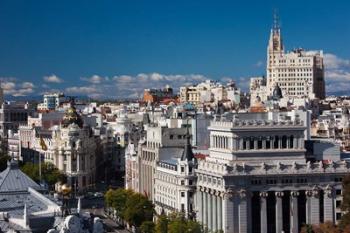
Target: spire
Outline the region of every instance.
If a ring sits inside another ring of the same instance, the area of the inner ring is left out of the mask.
[[[280,22],[278,14],[276,9],[275,8],[273,15],[273,24],[270,35],[268,50],[268,52],[283,52],[283,46],[281,34],[280,29]]]
[[[194,156],[192,149],[191,143],[190,138],[191,140],[191,136],[189,132],[188,119],[187,121],[187,127],[186,138],[186,142],[185,146],[184,151],[181,158],[182,161],[187,161],[185,160],[189,161],[193,160]]]
[[[274,9],[273,16],[273,31],[275,32],[279,32],[280,28],[279,18],[277,9]]]

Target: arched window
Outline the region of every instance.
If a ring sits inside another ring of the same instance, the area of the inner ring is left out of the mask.
[[[287,136],[283,135],[285,136],[282,136],[282,148],[285,148],[283,149],[287,148]]]
[[[277,136],[275,136],[274,141],[274,148],[277,149],[279,148],[279,137]]]
[[[294,137],[292,134],[289,139],[289,148],[294,148]]]

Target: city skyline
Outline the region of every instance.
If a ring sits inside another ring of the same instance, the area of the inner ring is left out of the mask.
[[[224,82],[230,78],[234,79],[240,88],[246,90],[251,76],[265,75],[267,42],[272,23],[272,11],[277,8],[281,19],[282,35],[286,50],[301,47],[312,50],[324,50],[325,56],[327,92],[341,92],[349,89],[350,69],[350,57],[345,48],[350,36],[349,23],[346,19],[346,3],[327,5],[310,2],[302,4],[303,8],[294,1],[281,4],[275,1],[259,2],[252,7],[248,4],[223,2],[216,4],[207,2],[195,3],[180,2],[168,4],[155,1],[151,2],[126,3],[105,1],[101,3],[53,3],[22,1],[2,1],[1,5],[0,36],[1,61],[0,74],[5,95],[38,95],[48,91],[61,91],[73,95],[86,95],[99,98],[124,98],[141,96],[144,88],[159,88],[169,84],[176,89],[182,85],[211,79]]]

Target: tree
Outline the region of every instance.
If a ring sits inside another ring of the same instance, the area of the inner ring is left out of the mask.
[[[141,224],[140,228],[141,232],[144,233],[155,233],[155,225],[153,221],[145,221]]]
[[[105,197],[106,206],[108,207],[112,207],[116,212],[119,217],[124,218],[125,211],[128,198],[135,194],[134,193],[132,190],[126,190],[122,188],[121,188],[114,190],[115,189],[110,189],[106,192]]]
[[[156,233],[168,233],[168,225],[169,221],[168,217],[164,214],[163,214],[159,216],[158,217],[156,227],[155,229]]]
[[[54,186],[54,184],[60,181],[64,183],[66,182],[66,176],[55,167],[56,166],[51,163],[45,162],[41,164],[42,176],[42,180],[46,182],[49,186],[50,187]],[[32,179],[37,182],[40,182],[39,169],[39,165],[31,163],[25,163],[21,168],[22,171],[26,174]]]
[[[127,199],[125,212],[124,213],[124,217],[127,222],[131,225],[138,227],[145,221],[152,221],[153,217],[154,209],[153,204],[143,195],[138,193],[134,193],[134,194],[128,197]]]
[[[343,188],[342,195],[343,199],[341,209],[346,213],[342,216],[339,226],[342,230],[343,229],[347,228],[345,227],[350,225],[350,175],[348,175],[343,178]]]
[[[182,213],[174,213],[170,215],[168,227],[168,233],[185,233],[189,232],[194,233],[202,233],[202,226],[197,222],[192,220],[186,219]]]

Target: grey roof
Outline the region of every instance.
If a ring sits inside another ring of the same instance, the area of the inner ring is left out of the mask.
[[[20,170],[18,166],[18,163],[14,161],[10,161],[12,162],[8,162],[8,166],[7,167],[4,171],[0,173],[0,193],[7,192],[27,192],[29,186],[30,187],[32,188],[40,191],[41,187],[29,177]]]

